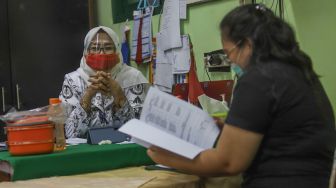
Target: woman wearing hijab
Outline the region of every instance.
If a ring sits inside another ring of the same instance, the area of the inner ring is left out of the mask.
[[[79,68],[75,71],[65,75],[65,77],[60,98],[67,107],[68,118],[65,123],[65,130],[67,138],[77,137],[82,138],[86,138],[88,129],[92,127],[99,127],[112,126],[118,128],[127,121],[135,117],[139,116],[148,86],[146,78],[138,70],[123,63],[120,57],[120,45],[118,37],[112,29],[101,26],[91,29],[85,37],[84,46],[84,51]]]

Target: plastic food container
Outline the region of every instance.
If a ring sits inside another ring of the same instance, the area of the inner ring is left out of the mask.
[[[19,120],[15,122],[8,123],[6,128],[8,141],[8,150],[11,155],[27,155],[38,154],[49,153],[53,152],[54,142],[54,125],[48,121],[48,116],[43,116],[41,117],[31,117]]]
[[[12,142],[8,141],[8,149],[10,154],[15,156],[24,155],[43,154],[44,154],[53,152],[54,142],[53,140],[46,140],[44,141],[39,141],[21,142]]]

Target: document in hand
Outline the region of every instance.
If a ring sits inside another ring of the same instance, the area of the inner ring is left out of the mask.
[[[118,130],[124,133],[132,136],[134,142],[145,147],[149,147],[154,145],[172,152],[190,159],[194,158],[201,152],[207,149],[212,148],[219,134],[219,130],[210,116],[199,108],[153,87],[149,91],[145,100],[140,120],[134,119],[128,122]]]

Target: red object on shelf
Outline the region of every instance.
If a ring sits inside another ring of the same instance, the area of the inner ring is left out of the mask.
[[[188,90],[188,98],[189,102],[195,105],[198,105],[199,103],[198,98],[199,96],[204,94],[205,93],[198,79],[196,71],[196,65],[194,55],[192,50],[191,53],[191,65],[188,80],[189,85]]]
[[[222,95],[225,95],[225,101],[229,104],[231,100],[232,92],[234,83],[233,80],[222,80],[218,81],[213,81],[201,82],[201,86],[204,92],[207,96],[217,100],[222,101]],[[189,87],[188,83],[183,83],[185,84],[176,84],[173,88],[173,94],[174,96],[178,96],[178,98],[188,101]]]

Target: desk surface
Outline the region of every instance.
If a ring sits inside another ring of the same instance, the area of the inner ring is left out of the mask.
[[[8,152],[0,152],[0,161],[5,161],[10,164],[14,171],[13,175],[11,176],[11,180],[23,180],[46,177],[71,175],[102,171],[130,167],[148,165],[153,163],[146,154],[146,149],[138,145],[134,144],[116,145],[117,144],[107,145],[88,145],[73,146],[68,147],[65,151],[50,154],[15,157],[11,156]]]
[[[116,170],[85,174],[70,176],[55,177],[30,180],[13,182],[6,182],[0,183],[0,187],[13,188],[25,187],[26,188],[60,188],[58,187],[67,188],[91,188],[98,187],[102,188],[109,187],[109,188],[113,187],[132,188],[136,187],[149,188],[161,188],[165,187],[174,188],[196,188],[203,187],[201,179],[197,176],[189,175],[166,171],[148,171],[143,168],[145,167],[135,167],[131,168],[128,168]]]
[[[26,178],[28,174],[33,174],[33,178],[46,177],[52,177],[22,181],[0,183],[0,187],[13,188],[57,188],[61,187],[70,188],[117,187],[127,188],[132,187],[139,187],[152,188],[156,187],[183,188],[215,187],[226,188],[238,188],[241,181],[240,177],[232,177],[201,179],[196,176],[167,171],[150,171],[144,170],[144,167],[134,167],[105,171],[94,169],[96,171],[103,171],[94,173],[66,176],[71,174],[59,173],[55,166],[60,166],[57,168],[69,168],[68,162],[76,168],[83,168],[85,172],[86,162],[92,171],[92,164],[100,166],[106,164],[104,161],[96,162],[99,160],[105,160],[108,155],[107,165],[112,165],[103,168],[112,169],[127,167],[127,164],[131,166],[139,166],[146,165],[140,163],[152,163],[146,156],[144,148],[132,144],[121,146],[117,145],[95,146],[90,146],[86,145],[69,148],[66,153],[77,153],[74,155],[68,156],[48,165],[47,161],[51,162],[52,158],[59,158],[64,155],[69,155],[58,153],[46,155],[19,157],[12,157],[7,153],[0,153],[0,160],[11,160],[13,164],[18,166],[15,170],[21,170],[20,176],[16,176],[17,180],[22,180],[22,176]],[[41,164],[34,167],[40,159],[45,166],[41,169]],[[123,159],[123,163],[119,163],[115,159],[119,157]],[[89,158],[93,155],[97,155],[92,159]],[[129,159],[131,163],[124,163]],[[33,159],[33,164],[29,162]],[[64,165],[63,161],[68,161]],[[78,157],[82,158],[79,161]]]

